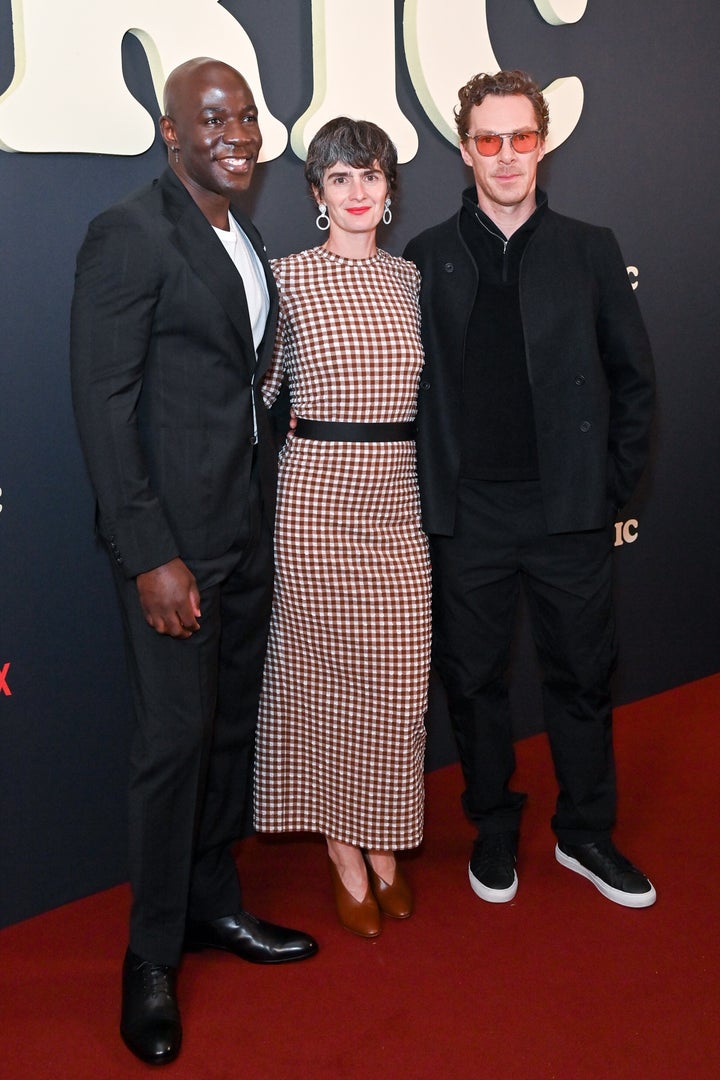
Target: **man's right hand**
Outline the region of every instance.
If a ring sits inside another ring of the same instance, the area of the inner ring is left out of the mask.
[[[184,562],[179,557],[152,570],[137,575],[136,582],[140,604],[147,622],[156,632],[178,638],[189,638],[199,627],[198,620],[201,616],[199,592],[195,578]]]

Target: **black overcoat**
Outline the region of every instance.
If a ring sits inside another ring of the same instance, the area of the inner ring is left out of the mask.
[[[545,208],[523,254],[520,270],[520,306],[537,437],[540,478],[549,533],[599,529],[608,522],[608,500],[617,508],[627,502],[646,463],[654,398],[654,374],[650,344],[618,244],[610,230],[565,217]],[[419,394],[418,421],[418,466],[424,526],[429,533],[453,535],[456,495],[459,477],[465,334],[478,289],[478,271],[460,232],[460,213],[412,239],[403,254],[417,265],[422,274],[421,307],[425,362]]]

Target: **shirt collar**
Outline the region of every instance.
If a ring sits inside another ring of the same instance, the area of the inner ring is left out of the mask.
[[[479,208],[477,197],[477,189],[472,186],[465,189],[462,195],[462,205],[471,217],[482,225],[487,231],[496,235],[506,243],[507,239],[494,221]],[[548,201],[546,193],[537,187],[535,191],[536,199],[536,208],[531,215],[513,235],[522,232],[532,232],[539,224],[548,206]]]

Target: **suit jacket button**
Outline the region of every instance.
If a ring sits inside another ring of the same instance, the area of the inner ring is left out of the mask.
[[[423,380],[425,381],[421,381],[420,385],[421,389],[425,390],[429,389],[431,385],[429,381]]]
[[[444,270],[448,273],[452,273],[454,270],[454,264],[451,262],[446,262],[444,265]]]
[[[575,378],[574,383],[578,386],[582,386],[585,382],[585,376],[579,373]]]
[[[584,433],[589,432],[592,426],[590,422],[586,420],[580,424],[580,431]]]

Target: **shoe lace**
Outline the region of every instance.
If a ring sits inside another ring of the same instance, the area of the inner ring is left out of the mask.
[[[476,841],[474,853],[477,857],[479,867],[483,868],[500,863],[514,868],[515,860],[515,846],[511,836],[505,833],[496,833]]]
[[[146,996],[173,996],[175,983],[175,973],[172,967],[165,965],[144,962],[141,966],[143,977],[143,989]]]
[[[636,873],[640,873],[634,865],[618,850],[610,839],[605,839],[596,843],[597,850],[603,857],[607,866],[611,869],[622,871],[630,871]]]

